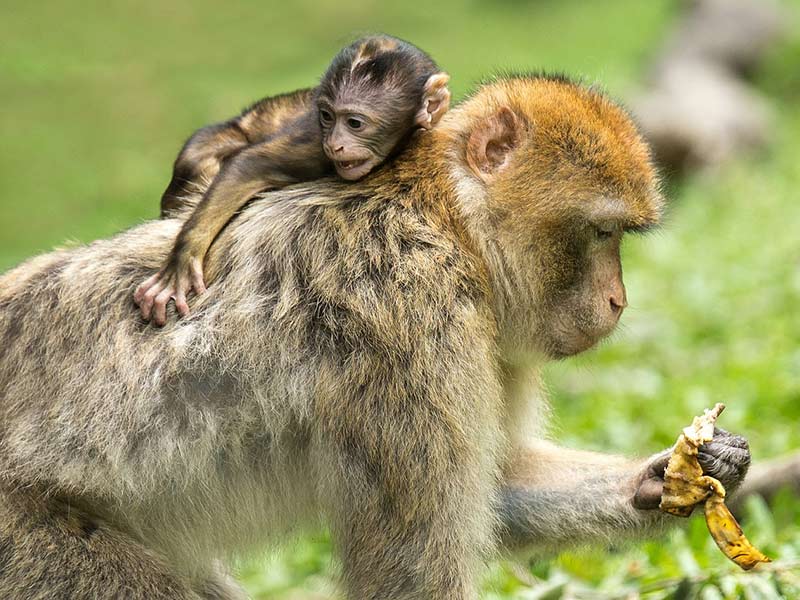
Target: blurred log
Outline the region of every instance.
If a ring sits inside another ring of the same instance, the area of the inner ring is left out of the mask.
[[[671,172],[712,168],[723,163],[745,151],[760,148],[769,140],[771,110],[766,100],[757,92],[713,64],[696,61],[680,60],[663,66],[656,84],[633,101],[633,110],[645,136],[652,145],[657,163]]]
[[[741,75],[749,74],[756,69],[767,52],[788,31],[784,11],[776,0],[686,0],[686,9],[668,38],[661,54],[661,59],[670,62],[674,60],[707,61]]]
[[[670,174],[680,174],[688,170],[715,168],[737,155],[765,146],[770,136],[771,109],[766,99],[741,77],[758,66],[768,49],[783,37],[786,29],[784,12],[775,0],[687,0],[685,11],[654,60],[645,90],[632,100],[631,106],[644,134],[652,145],[657,163]]]

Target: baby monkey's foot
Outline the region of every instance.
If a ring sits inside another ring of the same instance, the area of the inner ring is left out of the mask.
[[[166,308],[170,300],[174,299],[177,312],[182,316],[187,316],[190,312],[186,298],[187,294],[193,290],[197,296],[206,292],[201,263],[196,259],[191,259],[186,266],[169,265],[140,284],[134,294],[134,301],[139,307],[142,318],[147,321],[152,320],[158,326],[163,326],[166,322]]]

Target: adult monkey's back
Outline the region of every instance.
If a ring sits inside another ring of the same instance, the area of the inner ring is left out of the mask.
[[[646,148],[625,114],[601,95],[558,78],[520,77],[489,84],[446,117],[439,128],[419,136],[393,166],[358,184],[325,182],[279,191],[253,203],[216,243],[211,260],[218,272],[214,286],[195,305],[192,316],[158,331],[141,323],[129,299],[130,289],[162,260],[180,223],[152,222],[110,240],[33,259],[0,280],[0,597],[234,598],[235,588],[215,567],[217,561],[322,520],[332,528],[343,571],[343,586],[351,599],[474,599],[479,565],[499,543],[547,547],[650,530],[668,519],[657,512],[664,456],[638,461],[560,449],[536,438],[544,412],[535,389],[536,369],[546,359],[579,353],[613,330],[626,302],[618,256],[623,231],[650,227],[658,220],[660,198]],[[709,473],[735,487],[750,460],[744,440],[723,433],[705,450]],[[82,290],[72,284],[76,279],[93,281]]]

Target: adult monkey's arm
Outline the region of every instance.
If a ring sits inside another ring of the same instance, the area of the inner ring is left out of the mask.
[[[628,537],[642,537],[679,521],[658,510],[663,484],[663,474],[671,452],[667,450],[645,459],[639,459],[564,448],[546,440],[543,430],[536,430],[535,425],[542,422],[541,414],[548,412],[546,397],[536,371],[510,367],[507,371],[505,391],[513,449],[506,471],[500,497],[501,539],[506,548],[539,551],[553,551],[585,541],[606,542]],[[717,478],[733,490],[743,481],[751,458],[745,439],[717,429],[714,441],[702,447],[699,459],[706,473]]]

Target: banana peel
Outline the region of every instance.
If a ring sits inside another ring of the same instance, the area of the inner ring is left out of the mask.
[[[726,406],[718,402],[713,409],[704,411],[704,415],[695,417],[692,424],[684,429],[674,448],[665,472],[664,485],[660,506],[660,510],[676,516],[687,517],[691,515],[695,507],[704,502],[706,524],[713,539],[723,554],[743,569],[748,570],[763,562],[772,562],[769,558],[754,547],[744,535],[741,528],[725,504],[726,491],[718,480],[704,474],[697,458],[699,447],[713,439],[715,422]]]

